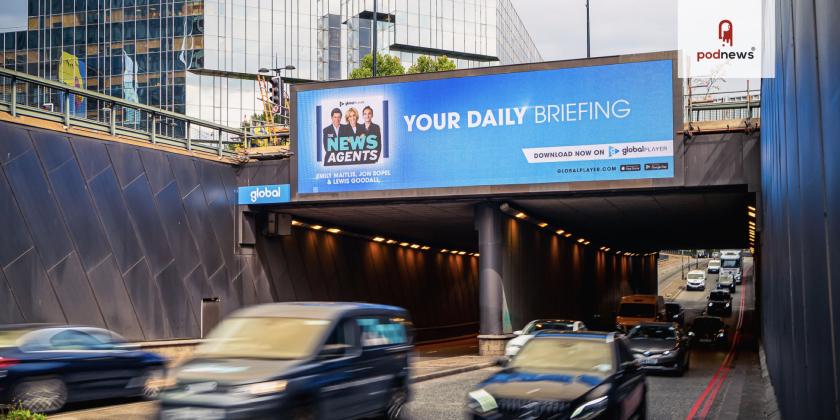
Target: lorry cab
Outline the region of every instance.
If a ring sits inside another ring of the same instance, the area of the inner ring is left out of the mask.
[[[665,302],[663,296],[653,295],[629,295],[621,298],[618,310],[618,315],[616,319],[616,328],[620,331],[627,331],[634,326],[644,322],[656,322],[665,320],[666,316]]]
[[[722,275],[731,275],[735,281],[736,284],[741,284],[742,280],[742,274],[741,270],[742,264],[740,253],[728,252],[724,252],[720,258],[721,262],[719,274]]]

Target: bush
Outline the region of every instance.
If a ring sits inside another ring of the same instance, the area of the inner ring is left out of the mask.
[[[47,416],[43,414],[38,413],[34,413],[29,410],[19,407],[17,408],[13,408],[6,412],[0,412],[0,420],[47,420]]]

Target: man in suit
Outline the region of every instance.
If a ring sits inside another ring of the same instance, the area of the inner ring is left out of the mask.
[[[331,124],[323,128],[323,134],[322,138],[324,150],[327,151],[330,150],[327,148],[328,140],[332,138],[338,138],[344,129],[341,123],[342,111],[338,108],[334,108],[331,112]]]
[[[367,135],[375,135],[377,141],[381,144],[382,141],[381,136],[381,131],[380,126],[372,122],[373,112],[372,108],[370,106],[366,106],[363,110],[363,115],[364,123],[362,127],[362,131]]]

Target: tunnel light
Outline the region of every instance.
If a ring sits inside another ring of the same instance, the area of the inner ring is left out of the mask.
[[[450,251],[447,249],[444,249],[440,250],[440,253],[447,253]]]
[[[566,232],[562,229],[559,229],[554,232],[558,235],[562,235]]]
[[[303,224],[301,222],[296,220],[292,220],[291,223],[294,226],[299,226]]]
[[[412,244],[411,243],[410,248],[415,249],[421,248],[420,247],[420,245],[416,244]]]
[[[518,219],[523,219],[527,217],[526,213],[520,212],[515,215],[515,217]]]
[[[374,237],[373,240],[375,242],[384,242],[386,239],[383,237]]]
[[[585,239],[584,238],[581,238],[577,239],[577,242],[580,243],[584,243],[585,241]]]
[[[616,251],[617,256],[618,255],[621,255],[622,253],[622,251]]]
[[[609,252],[610,250],[610,248],[606,247],[604,249],[605,252]]]
[[[748,211],[747,215],[753,218],[757,217],[756,216],[756,213],[751,211]]]
[[[428,246],[423,246],[422,245],[421,250],[428,250],[431,248]]]
[[[753,227],[757,226],[756,225],[755,222],[751,221],[748,221],[749,225]]]
[[[753,212],[757,211],[756,210],[756,208],[752,206],[747,206],[747,209]]]
[[[548,223],[544,222],[542,222],[537,225],[541,228],[545,228],[547,225],[548,227]]]
[[[476,257],[479,257],[481,255],[478,253],[474,253],[475,258]]]
[[[589,241],[586,241],[585,240],[584,245],[588,245],[592,242]]]
[[[397,242],[397,241],[390,239],[389,238],[386,242],[386,244],[393,244]]]
[[[334,234],[340,233],[342,231],[338,228],[328,228],[327,231]]]
[[[457,254],[460,252],[456,250],[453,250],[449,252],[452,254]]]
[[[399,245],[403,247],[404,247],[411,245],[407,242],[401,242]]]
[[[319,230],[323,228],[323,226],[319,225],[312,225],[311,228],[315,230]]]
[[[563,236],[567,238],[571,237],[573,235],[570,233],[565,233]]]
[[[465,251],[462,251],[458,252],[458,255],[465,255],[466,253]]]

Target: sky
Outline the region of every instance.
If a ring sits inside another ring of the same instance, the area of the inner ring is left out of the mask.
[[[0,32],[4,31],[26,29],[27,8],[27,4],[26,0],[0,0],[2,4],[2,8],[0,8]]]
[[[672,50],[677,49],[677,2],[673,0],[590,0],[590,29],[591,57]],[[510,0],[545,61],[581,58],[586,58],[586,0]],[[719,84],[719,91],[746,89],[746,81],[742,79],[730,79]],[[759,85],[757,79],[753,79],[750,88],[757,89]]]

